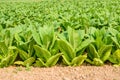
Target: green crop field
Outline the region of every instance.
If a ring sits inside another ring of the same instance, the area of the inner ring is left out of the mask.
[[[35,2],[38,1],[36,2],[44,1],[46,0],[0,0],[0,2]]]
[[[8,0],[10,1],[4,0],[0,0],[0,67],[4,67],[12,65],[32,66],[43,67],[48,67],[53,66],[57,64],[60,64],[70,66],[79,66],[83,63],[85,62],[89,64],[100,66],[103,65],[107,62],[109,62],[116,66],[120,66],[120,4],[120,0]]]

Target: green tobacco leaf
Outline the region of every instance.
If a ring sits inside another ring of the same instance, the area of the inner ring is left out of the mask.
[[[100,57],[94,46],[95,45],[90,44],[89,47],[89,48],[90,53],[88,53],[94,57],[92,58],[100,58]]]
[[[32,27],[31,26],[31,30],[33,38],[36,42],[38,45],[42,46],[42,45],[39,33],[38,34],[37,30]]]
[[[104,64],[103,61],[98,58],[94,58],[93,61],[93,65],[100,66],[102,66]]]
[[[86,60],[85,58],[85,61],[91,64],[94,64],[92,60],[91,62],[91,60],[87,58]]]
[[[110,56],[108,60],[112,63],[118,66],[120,65],[120,49],[118,49],[111,55]]]
[[[116,58],[116,60],[119,64],[120,62],[120,49],[116,50],[113,54],[113,58]]]
[[[63,40],[67,40],[66,37],[66,31],[62,32],[64,33],[58,34],[57,35],[58,37]]]
[[[1,67],[5,67],[10,65],[13,64],[16,58],[16,55],[14,55],[13,49],[8,49],[8,51],[5,55],[1,56],[0,57],[0,62],[1,66],[0,64]]]
[[[10,60],[12,57],[12,55],[8,55],[4,57],[2,57],[2,61],[1,59],[0,63],[1,64],[0,67],[6,67],[10,65],[9,62],[10,64]]]
[[[104,34],[104,29],[99,29],[101,30],[97,29],[97,31],[95,33],[95,40],[96,48],[99,49],[103,44],[104,46],[103,40],[102,40],[105,33]]]
[[[53,49],[57,49],[58,46],[57,42],[56,37],[57,36],[53,35],[53,39],[51,39],[51,43],[49,47],[49,51],[51,51]],[[53,52],[53,54],[54,54],[54,53]]]
[[[24,61],[24,65],[25,67],[28,63],[30,67],[35,60],[35,58],[33,57],[31,57],[29,58],[28,59]]]
[[[18,42],[23,44],[23,42],[21,38],[18,34],[17,32],[15,35],[16,36],[14,36],[17,41]]]
[[[74,36],[77,36],[75,35],[74,34],[74,29],[73,29],[70,27],[68,27],[68,32],[69,42],[74,48]]]
[[[35,44],[33,39],[29,44],[28,52],[29,56],[31,56],[36,55],[34,53],[34,49],[33,45]]]
[[[115,29],[110,27],[108,28],[109,34],[110,32],[112,36],[116,36],[119,32]]]
[[[80,66],[84,61],[87,57],[86,53],[85,55],[80,55],[76,57],[72,60],[72,65],[75,66]]]
[[[111,55],[110,56],[108,60],[113,63],[115,64],[119,64],[120,62],[120,49],[118,49]]]
[[[120,34],[119,32],[116,36],[118,41],[120,40]],[[120,42],[119,43],[120,45]]]
[[[18,52],[16,51],[17,52],[13,52],[13,50],[9,50],[9,54],[11,54],[11,59],[10,57],[9,65],[13,64],[16,58],[17,58]]]
[[[14,64],[17,65],[24,65],[24,62],[22,61],[15,61]]]
[[[120,67],[120,64],[115,64],[112,66],[116,67]]]
[[[38,57],[38,61],[37,59],[34,65],[34,66],[39,67],[47,67],[45,63],[39,58]]]
[[[68,61],[73,59],[76,55],[71,45],[66,41],[62,40],[58,40],[58,45],[61,51]]]
[[[110,56],[108,60],[112,63],[117,64],[118,62],[116,58],[114,57],[112,56],[114,55],[110,55]]]
[[[16,50],[18,51],[19,55],[22,60],[27,60],[29,57],[29,55],[27,54],[28,53],[22,50],[17,48]]]
[[[68,32],[67,30],[68,34],[69,42],[72,46],[74,49],[75,49],[80,46],[80,42],[81,43],[83,38],[84,38],[85,33],[84,30],[75,30],[70,27],[68,27]]]
[[[87,39],[85,41],[81,42],[81,43],[77,49],[76,48],[76,52],[77,52],[88,46],[90,43],[95,42],[93,40]]]
[[[8,47],[6,46],[4,42],[0,42],[0,49],[2,50],[2,54],[5,55],[6,55],[8,51]]]
[[[116,44],[117,48],[120,48],[120,43],[119,45],[118,41],[116,37],[111,37],[112,41]]]
[[[90,27],[88,31],[88,34],[93,35],[94,35],[95,31],[96,33],[97,28],[93,27]]]
[[[100,58],[103,62],[106,61],[108,59],[111,53],[112,47],[111,45],[104,45],[103,48],[102,46],[98,52],[99,56],[100,54]]]
[[[50,57],[46,63],[47,66],[54,66],[56,64],[59,59],[59,57],[63,54],[59,53],[55,55],[51,57]]]
[[[34,53],[38,56],[37,57],[45,59],[47,61],[51,56],[51,54],[47,49],[39,47],[38,45],[34,45],[34,48],[36,52]]]
[[[13,41],[13,31],[12,33],[11,29],[6,29],[4,37],[4,41],[6,45],[7,46],[11,46]]]
[[[42,43],[44,48],[49,49],[53,41],[54,37],[54,29],[52,27],[48,27],[44,26],[45,27],[39,27],[39,32]]]
[[[54,43],[54,45],[50,50],[51,55],[54,55],[58,53],[59,51],[57,39]]]
[[[0,62],[1,60],[1,59],[4,57],[0,55]]]
[[[65,57],[67,56],[62,55],[63,59],[63,63],[70,66],[72,65],[70,61],[68,61],[70,60]]]

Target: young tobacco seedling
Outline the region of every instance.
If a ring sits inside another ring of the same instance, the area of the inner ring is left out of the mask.
[[[63,59],[63,63],[70,66],[78,66],[82,64],[87,57],[87,54],[83,54],[86,48],[89,44],[93,42],[94,41],[88,38],[86,40],[85,36],[86,38],[85,30],[75,30],[70,27],[68,27],[67,32],[64,32],[60,34],[58,34],[59,39],[57,40],[60,51],[64,54],[62,55]]]
[[[59,59],[59,57],[63,54],[57,52],[59,51],[57,46],[56,37],[54,32],[54,28],[53,27],[49,27],[45,26],[43,27],[39,27],[38,33],[37,30],[35,28],[31,27],[31,31],[32,31],[33,38],[36,42],[38,44],[34,45],[34,47],[35,53],[37,57],[37,59],[34,65],[37,66],[41,67],[45,67],[54,66],[57,62]]]

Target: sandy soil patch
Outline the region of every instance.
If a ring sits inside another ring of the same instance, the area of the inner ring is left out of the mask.
[[[120,80],[120,67],[114,67],[109,65],[105,65],[105,66],[98,67],[94,66],[86,66],[72,67],[66,66],[68,67],[56,66],[48,68],[43,68],[33,67],[32,66],[30,70],[26,70],[26,68],[22,67],[16,67],[12,66],[5,68],[1,68],[0,71],[0,80]]]

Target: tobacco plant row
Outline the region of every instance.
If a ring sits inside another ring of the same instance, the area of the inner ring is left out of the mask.
[[[80,29],[76,30],[70,27],[68,27],[66,31],[55,31],[54,27],[47,26],[47,25],[43,27],[35,28],[35,26],[31,25],[28,27],[21,27],[9,28],[1,30],[0,35],[0,67],[3,67],[13,65],[32,66],[44,67],[48,67],[56,65],[58,63],[65,65],[72,66],[77,66],[81,65],[84,61],[89,63],[90,64],[98,66],[103,65],[107,61],[108,63],[108,61],[114,64],[119,66],[120,64],[120,33],[119,31],[115,29],[110,27],[107,29],[103,27],[104,28],[99,29],[92,27],[87,30],[88,31]]]
[[[0,2],[0,67],[6,67],[12,65],[32,66],[41,67],[48,67],[53,66],[59,64],[70,66],[79,66],[83,64],[84,62],[93,65],[100,66],[105,64],[108,62],[112,63],[114,65],[120,66],[120,13],[119,0],[105,0],[107,1],[101,0],[87,0],[82,1],[76,0],[43,0],[45,1],[35,2],[19,2]]]

